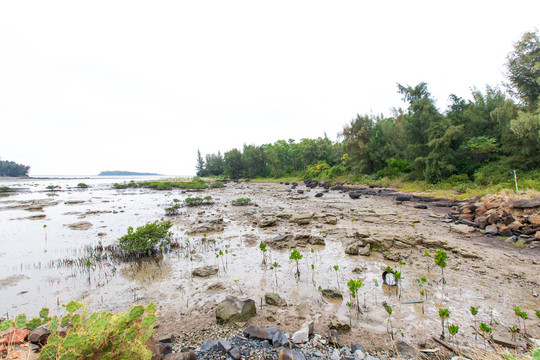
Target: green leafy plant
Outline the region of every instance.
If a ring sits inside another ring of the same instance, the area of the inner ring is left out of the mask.
[[[58,185],[48,185],[46,188],[47,190],[52,191],[56,191],[60,189],[61,187]]]
[[[388,326],[390,326],[391,332],[391,336],[393,340],[393,327],[391,321],[391,316],[393,312],[393,310],[391,306],[386,304],[385,309],[388,315],[387,324],[387,333],[388,331]]]
[[[303,256],[295,247],[291,252],[289,259],[292,260],[294,260],[296,263],[296,269],[297,267],[296,276],[298,278],[300,278],[299,261],[300,260],[304,257]]]
[[[176,204],[170,207],[165,208],[165,212],[167,216],[172,216],[177,215],[181,207],[179,204]]]
[[[146,254],[150,255],[154,252],[157,251],[161,252],[163,246],[169,244],[171,239],[172,232],[167,231],[172,227],[172,223],[169,221],[160,223],[156,222],[146,224],[137,228],[135,232],[131,226],[127,229],[127,234],[119,238],[120,248],[123,250],[135,255],[142,255]]]
[[[459,325],[453,324],[448,326],[448,330],[451,338],[453,339],[455,345],[456,336],[459,330]]]
[[[232,201],[232,205],[237,206],[243,206],[248,205],[250,204],[252,200],[249,198],[239,198]]]
[[[3,192],[7,192],[11,191],[11,188],[7,186],[0,186],[0,193]]]
[[[478,313],[478,307],[475,307],[471,306],[470,309],[470,311],[474,318],[474,329],[476,330],[477,329],[476,324],[476,317]],[[477,332],[475,331],[475,341],[477,338]]]
[[[267,250],[266,245],[262,240],[259,246],[259,247],[262,252],[263,256],[263,258],[261,266],[266,267],[266,256]]]
[[[351,301],[355,306],[357,313],[361,313],[361,309],[359,305],[359,301],[358,292],[360,288],[364,286],[363,282],[359,280],[350,279],[347,285],[349,289],[351,300]]]
[[[442,329],[441,340],[444,340],[445,338],[445,327],[444,325],[447,319],[449,318],[450,314],[448,309],[439,309],[438,312],[439,312],[439,316],[441,320],[442,325]]]
[[[50,360],[59,359],[137,359],[151,360],[152,354],[146,345],[153,332],[153,327],[156,320],[155,312],[157,307],[151,302],[148,306],[136,305],[129,312],[118,314],[114,314],[106,312],[96,313],[89,313],[83,303],[72,301],[64,306],[68,314],[61,318],[54,316],[49,323],[51,334],[48,339],[40,354],[40,359]],[[66,336],[61,335],[60,327],[69,327]]]
[[[77,188],[88,188],[88,185],[85,183],[81,183],[83,182],[77,184]]]
[[[338,288],[339,289],[340,289],[339,276],[339,265],[333,265],[333,269],[334,269],[336,273],[336,277]]]
[[[479,328],[482,332],[482,335],[485,340],[486,338],[486,332],[489,336],[491,334],[492,330],[492,328],[488,326],[488,325],[484,323],[480,323]],[[486,346],[487,348],[487,343]]]
[[[447,265],[446,260],[448,258],[447,253],[441,250],[437,250],[434,259],[435,264],[440,267],[442,272],[442,279],[443,283],[446,283],[446,281],[444,277],[444,269]]]
[[[509,331],[511,334],[512,340],[516,341],[515,340],[515,339],[517,332],[517,328],[513,327],[509,327]]]
[[[198,197],[189,197],[185,199],[184,200],[184,204],[187,206],[194,206],[211,205],[212,203],[212,197],[210,196],[205,196],[204,198]]]
[[[28,321],[25,314],[19,314],[12,320],[8,320],[10,319],[5,320],[0,323],[0,331],[4,331],[13,326],[17,329],[23,328],[24,327],[30,330],[33,330],[38,327],[49,322],[50,321],[49,314],[49,308],[42,308],[39,313],[39,317],[36,317]]]
[[[524,321],[523,322],[523,332],[526,333],[526,329],[525,322],[528,318],[528,314],[520,309],[520,307],[516,307],[513,309],[518,321],[518,327],[520,327],[520,320]]]

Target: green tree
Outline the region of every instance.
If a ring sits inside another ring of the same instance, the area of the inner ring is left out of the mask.
[[[205,166],[204,161],[201,155],[200,150],[197,150],[197,154],[196,171],[196,175],[199,176],[204,176],[205,174]]]
[[[514,51],[508,54],[506,66],[507,72],[507,77],[510,83],[510,88],[513,94],[526,106],[530,108],[534,107],[538,100],[540,95],[540,40],[538,34],[538,30],[532,32],[530,31],[523,34],[522,38],[514,44]]]
[[[242,175],[243,171],[242,160],[242,153],[236,148],[229,151],[224,154],[224,165],[226,175],[233,179],[239,179]]]
[[[374,120],[373,116],[367,115],[360,116],[362,115],[357,114],[356,118],[352,119],[343,129],[342,134],[347,152],[353,160],[354,165],[353,170],[357,172],[369,173],[373,172],[374,168],[372,160],[369,155],[368,146],[373,134]]]

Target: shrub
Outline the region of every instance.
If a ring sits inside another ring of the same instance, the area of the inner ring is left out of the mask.
[[[0,192],[8,192],[12,189],[10,187],[6,186],[1,186],[0,188]]]
[[[170,216],[175,215],[177,215],[180,208],[180,205],[178,204],[176,204],[170,207],[166,208],[165,209],[166,215]]]
[[[214,182],[210,184],[210,188],[222,188],[224,187],[224,183],[221,181],[218,181]]]
[[[251,199],[249,198],[239,198],[237,199],[232,201],[232,205],[237,206],[249,205],[251,203]]]
[[[150,254],[155,251],[161,251],[163,246],[169,244],[173,233],[168,231],[172,227],[172,223],[169,220],[165,222],[159,223],[155,222],[146,224],[137,228],[137,229],[134,233],[133,228],[130,226],[127,231],[127,235],[122,236],[119,240],[120,244],[120,248],[130,253],[139,255]]]
[[[76,185],[78,186],[76,187],[81,188],[88,188],[88,185],[84,183],[80,183]]]
[[[145,346],[153,332],[153,326],[156,320],[155,312],[157,307],[152,302],[147,306],[138,305],[131,308],[129,312],[118,314],[105,312],[89,314],[85,306],[79,302],[73,301],[64,306],[69,313],[60,319],[56,316],[51,319],[49,325],[51,334],[41,352],[40,359],[146,359],[150,360],[153,353]],[[62,337],[60,327],[71,327],[66,335]]]
[[[45,188],[50,191],[55,191],[60,189],[61,187],[58,185],[50,185]]]
[[[212,200],[211,196],[205,196],[204,198],[198,197],[189,197],[184,200],[184,204],[187,206],[193,206],[208,205],[212,204]]]

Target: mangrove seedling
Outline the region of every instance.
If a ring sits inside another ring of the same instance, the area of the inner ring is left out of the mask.
[[[488,325],[484,323],[480,323],[479,327],[482,332],[484,340],[486,340],[486,332],[488,335],[492,333],[492,328],[488,326]],[[487,348],[487,343],[486,346]]]
[[[239,198],[232,201],[232,203],[233,206],[243,206],[248,205],[251,203],[251,199],[249,198]]]
[[[448,326],[448,330],[451,338],[453,339],[455,345],[456,341],[456,336],[459,330],[459,326],[454,324]]]
[[[391,316],[393,311],[391,306],[386,304],[385,309],[388,315],[387,324],[387,333],[388,331],[388,326],[390,326],[391,332],[391,336],[393,340],[393,329],[391,321]]]
[[[538,311],[535,311],[536,316],[540,319],[540,311],[536,310]]]
[[[401,284],[402,276],[400,271],[394,271],[394,276],[396,280],[396,283],[398,287],[398,299],[401,300]]]
[[[296,269],[297,267],[296,276],[298,278],[300,278],[299,261],[300,260],[304,257],[303,256],[295,247],[291,252],[289,259],[292,260],[294,260],[296,263]]]
[[[494,311],[493,307],[489,307],[490,311],[490,325],[492,325],[493,321],[493,309]]]
[[[77,184],[77,188],[88,188],[88,185],[85,183],[81,183],[83,182]]]
[[[150,255],[158,249],[162,249],[164,245],[170,244],[172,232],[167,231],[173,226],[170,221],[160,223],[156,222],[152,223],[148,223],[137,228],[135,232],[131,226],[127,229],[127,234],[119,238],[120,248],[125,251],[138,256],[147,254]]]
[[[526,330],[525,325],[525,321],[528,317],[528,314],[520,309],[519,307],[515,307],[513,310],[518,320],[518,326],[520,329],[520,320],[523,320],[523,331],[525,334]]]
[[[50,191],[55,191],[60,189],[61,187],[58,185],[50,185],[45,188]]]
[[[444,332],[445,327],[444,325],[446,320],[448,319],[450,314],[448,309],[439,309],[439,314],[441,321],[442,325],[442,329],[441,340],[444,340],[445,338],[445,330]]]
[[[509,327],[509,330],[511,334],[512,340],[515,341],[515,337],[517,332],[517,328],[513,327]]]
[[[259,247],[262,252],[263,256],[263,258],[261,266],[266,267],[266,254],[267,250],[266,245],[262,240],[259,246]]]
[[[349,289],[351,298],[351,302],[356,302],[356,306],[357,312],[361,312],[360,306],[359,305],[358,292],[360,288],[364,286],[363,282],[359,280],[355,280],[351,279],[347,284],[347,285]]]
[[[443,284],[447,282],[446,281],[444,277],[444,269],[447,265],[446,261],[447,257],[447,253],[441,250],[437,250],[434,259],[436,265],[440,267],[442,272],[442,278]]]
[[[336,277],[338,288],[339,289],[340,289],[339,276],[338,272],[339,270],[339,265],[333,265],[333,269],[334,269],[336,273]]]
[[[278,281],[277,274],[277,267],[280,265],[276,262],[275,261],[272,265],[274,271],[275,279],[275,286],[277,290]]]
[[[476,307],[471,306],[470,309],[470,311],[474,318],[474,322],[475,336],[475,340],[477,339],[477,335],[476,328],[477,330],[476,323],[476,317],[478,313],[478,308]]]

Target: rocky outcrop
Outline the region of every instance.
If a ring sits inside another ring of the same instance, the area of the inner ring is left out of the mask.
[[[219,268],[216,266],[207,265],[209,266],[205,266],[197,268],[192,271],[192,275],[195,277],[199,277],[204,278],[209,277],[215,275],[219,272]]]
[[[219,217],[213,218],[207,218],[199,219],[191,228],[188,232],[190,234],[211,233],[216,232],[220,232],[224,231],[223,218]]]

